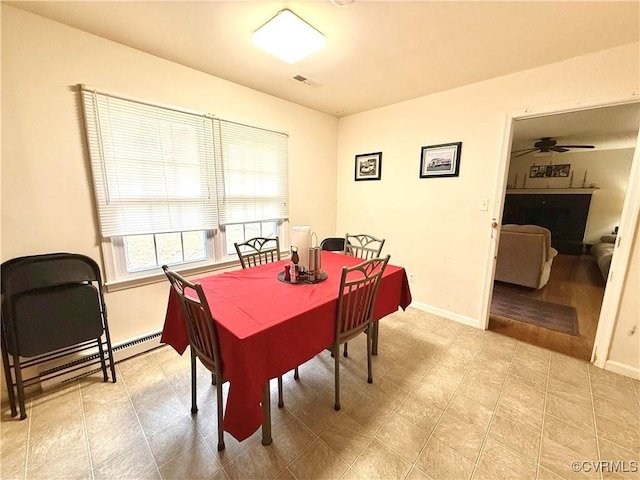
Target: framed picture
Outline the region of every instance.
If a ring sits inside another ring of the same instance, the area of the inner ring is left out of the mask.
[[[381,168],[382,152],[376,152],[374,153],[361,154],[355,156],[355,181],[368,180],[381,180]]]
[[[570,164],[563,164],[559,165],[534,165],[530,167],[530,178],[557,177],[568,177],[570,173]]]
[[[459,175],[459,171],[462,142],[456,142],[429,146],[423,146],[421,151],[420,178],[443,177],[454,177]]]

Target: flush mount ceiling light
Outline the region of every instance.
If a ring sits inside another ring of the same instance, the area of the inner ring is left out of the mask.
[[[290,64],[294,63],[324,47],[326,40],[320,32],[296,15],[290,10],[284,9],[261,27],[253,35],[253,44],[260,48]]]

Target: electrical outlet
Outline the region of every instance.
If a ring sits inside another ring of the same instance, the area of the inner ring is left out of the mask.
[[[415,279],[415,274],[413,273],[409,273],[408,275],[408,279],[410,283],[414,283]]]

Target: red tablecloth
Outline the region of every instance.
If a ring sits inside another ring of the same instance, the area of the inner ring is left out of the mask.
[[[293,285],[281,282],[276,278],[288,260],[206,277],[194,280],[201,283],[218,327],[221,352],[224,359],[223,374],[230,383],[224,419],[224,429],[240,441],[248,437],[261,425],[263,416],[261,406],[262,388],[267,381],[285,373],[311,359],[333,342],[335,312],[342,267],[362,263],[361,259],[335,253],[322,251],[322,269],[329,277],[321,283]],[[388,264],[379,288],[374,314],[376,320],[396,311],[401,306],[404,310],[412,301],[405,269]],[[177,295],[171,289],[161,341],[172,346],[181,355],[189,344],[185,323]]]

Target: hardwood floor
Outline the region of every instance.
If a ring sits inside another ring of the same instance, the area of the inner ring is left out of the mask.
[[[504,286],[513,289],[515,293],[556,303],[573,306],[577,310],[580,336],[575,336],[516,321],[490,316],[489,329],[508,336],[580,359],[589,361],[591,356],[604,293],[605,283],[592,256],[588,255],[558,255],[554,260],[549,281],[542,289],[536,290],[520,286],[500,283]]]

